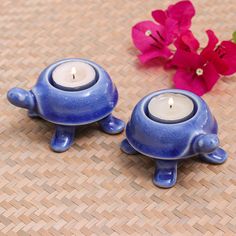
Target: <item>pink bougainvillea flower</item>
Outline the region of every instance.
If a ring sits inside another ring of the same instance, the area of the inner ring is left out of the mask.
[[[139,49],[141,53],[139,56],[140,61],[144,63],[157,58],[165,58],[165,69],[173,68],[177,69],[173,79],[176,88],[188,90],[200,95],[200,96],[211,90],[220,77],[220,75],[230,75],[236,72],[236,31],[233,35],[234,42],[228,41],[224,41],[218,44],[218,40],[213,31],[209,30],[207,31],[208,41],[207,46],[200,52],[200,46],[198,41],[193,34],[190,29],[192,19],[195,14],[195,10],[190,0],[184,0],[171,5],[165,10],[155,10],[152,12],[152,16],[155,22],[149,21],[144,21],[137,24],[132,28],[132,37],[134,45]],[[175,46],[176,50],[171,49],[172,44]]]
[[[218,41],[218,38],[217,38],[212,30],[208,30],[206,31],[208,38],[208,43],[206,47],[203,50],[201,54],[204,57],[208,60],[211,60],[214,64],[217,69],[218,73],[222,74],[223,75],[230,75],[235,73],[236,71],[236,44],[230,41],[224,41],[217,45]]]
[[[173,5],[170,5],[165,11],[161,10],[155,10],[151,13],[155,21],[164,26],[165,26],[168,19],[172,19],[176,22],[175,27],[176,25],[174,32],[177,36],[189,29],[191,25],[191,20],[194,15],[195,15],[195,11],[194,7],[190,1],[180,1]]]
[[[132,29],[132,37],[134,45],[141,51],[141,55],[139,55],[139,57],[140,61],[144,63],[152,59],[157,58],[169,58],[172,54],[169,48],[168,49],[168,45],[172,43],[173,39],[171,34],[169,34],[162,25],[158,25],[151,21],[142,21],[144,22],[137,23]],[[171,29],[171,25],[170,27],[167,29]]]
[[[221,74],[226,75],[232,74],[236,72],[236,44],[229,41],[224,41],[217,47],[218,40],[213,31],[209,30],[207,32],[208,38],[208,42],[207,46],[203,49],[201,53],[199,54],[193,51],[187,51],[183,49],[177,49],[177,51],[173,58],[171,63],[178,68],[174,77],[174,83],[176,88],[188,90],[193,92],[201,96],[205,93],[211,90],[212,88],[218,80]]]
[[[196,52],[199,48],[199,42],[194,36],[190,30],[187,30],[187,31],[181,34],[180,37],[178,37],[174,43],[174,44],[177,49],[181,49],[185,51],[194,52]]]
[[[173,78],[174,82],[176,88],[183,89],[191,91],[200,96],[209,91],[210,91],[219,78],[219,75],[214,65],[211,61],[207,61],[200,53],[200,55],[195,52],[189,52],[179,49],[174,56],[172,62],[178,68]]]

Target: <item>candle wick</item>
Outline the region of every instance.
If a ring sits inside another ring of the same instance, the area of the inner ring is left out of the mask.
[[[76,73],[76,68],[74,67],[73,66],[71,70],[72,78],[75,79]]]
[[[168,101],[168,102],[170,109],[173,107],[174,101],[172,97],[170,97]]]

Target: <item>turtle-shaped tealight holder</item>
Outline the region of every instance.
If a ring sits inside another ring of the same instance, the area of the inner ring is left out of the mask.
[[[62,152],[67,150],[73,143],[76,129],[79,126],[98,122],[103,131],[109,134],[116,134],[122,132],[126,124],[121,120],[113,116],[112,112],[116,105],[118,100],[118,92],[108,73],[99,65],[91,61],[83,59],[76,58],[74,59],[67,59],[61,60],[49,66],[41,73],[35,86],[29,91],[19,88],[13,88],[8,92],[7,97],[10,102],[16,106],[28,109],[28,115],[31,117],[39,117],[56,125],[56,130],[51,141],[51,148],[57,152]],[[54,86],[52,79],[52,72],[60,65],[68,62],[81,62],[86,63],[93,67],[96,73],[96,83],[88,88],[77,91],[67,91]]]
[[[158,186],[164,188],[169,188],[175,185],[177,178],[177,166],[179,161],[196,156],[198,156],[206,162],[214,164],[222,164],[227,158],[227,154],[223,149],[219,147],[219,140],[217,134],[217,123],[203,99],[192,93],[187,91],[175,89],[170,89],[168,90],[163,90],[152,93],[143,98],[135,107],[132,113],[130,121],[127,123],[126,132],[126,139],[123,140],[121,144],[121,149],[128,154],[134,154],[139,153],[155,160],[156,165],[153,179],[153,183]],[[189,97],[194,102],[194,114],[188,119],[184,121],[176,123],[164,123],[156,121],[150,118],[148,112],[148,105],[151,99],[165,93],[177,93]]]

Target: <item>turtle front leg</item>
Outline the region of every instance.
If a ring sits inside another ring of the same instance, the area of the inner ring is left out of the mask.
[[[130,144],[127,139],[124,139],[122,142],[120,147],[122,151],[126,153],[127,154],[128,154],[132,155],[137,153],[137,152]]]
[[[227,159],[228,156],[226,152],[221,148],[217,148],[216,150],[210,153],[202,154],[200,154],[201,159],[209,163],[216,164],[220,164],[224,163]]]
[[[51,148],[56,152],[63,152],[70,148],[74,140],[75,132],[75,127],[71,126],[67,126],[57,125],[56,128],[56,130],[52,138],[51,143]]]
[[[28,116],[31,118],[35,118],[39,117],[38,113],[34,112],[36,111],[30,110],[28,112]]]
[[[124,130],[125,126],[125,122],[115,117],[111,114],[109,115],[98,122],[100,126],[103,131],[109,134],[116,134],[120,133]]]
[[[176,182],[177,178],[177,161],[175,160],[154,160],[156,161],[156,165],[154,174],[153,179],[153,183],[157,186],[163,188],[170,188],[174,186]]]

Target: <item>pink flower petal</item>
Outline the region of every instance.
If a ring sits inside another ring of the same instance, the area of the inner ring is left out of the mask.
[[[218,80],[219,79],[219,75],[216,69],[212,63],[209,63],[204,67],[203,72],[204,70],[203,75],[205,82],[207,90],[206,92],[210,91]]]
[[[232,42],[228,41],[223,41],[220,46],[222,46],[225,51],[225,55],[222,55],[222,60],[226,63],[228,67],[226,71],[225,70],[224,75],[231,75],[235,73],[236,71],[236,44]]]
[[[186,51],[195,52],[197,51],[199,47],[199,43],[197,39],[194,37],[193,33],[189,30],[184,33],[178,38],[177,39],[174,44],[175,45],[177,49],[181,49]]]
[[[207,92],[207,88],[203,76],[199,77],[194,73],[196,72],[190,72],[186,70],[182,69],[178,69],[175,74],[173,80],[174,80],[174,84],[176,88],[181,89],[187,90],[192,92],[200,96]]]
[[[163,48],[162,50],[158,50],[147,52],[144,53],[138,56],[139,58],[142,63],[145,63],[153,59],[158,58],[168,58],[172,55],[171,51],[167,48]]]
[[[222,41],[222,43],[220,45],[224,47],[227,55],[231,55],[231,56],[236,54],[236,43],[234,43],[230,41]]]
[[[166,44],[169,45],[173,42],[176,37],[178,32],[177,27],[178,29],[178,23],[177,21],[170,18],[167,18],[166,21],[164,28],[164,30],[163,30],[165,33]]]
[[[206,47],[202,50],[201,55],[207,59],[211,56],[210,52],[214,50],[218,42],[218,38],[216,37],[214,32],[212,30],[208,30],[206,31],[208,38],[208,43]]]
[[[166,12],[167,12],[167,16],[177,21],[178,23],[180,32],[184,32],[184,31],[188,30],[191,25],[191,20],[192,18],[195,14],[195,10],[193,4],[189,1],[181,1],[177,3],[169,6]]]
[[[164,69],[167,70],[171,69],[175,69],[178,67],[172,63],[172,59],[170,59],[166,61],[164,65]]]
[[[161,10],[154,10],[156,11],[152,11],[152,16],[156,22],[161,23],[159,24],[164,25],[166,20],[166,15],[165,11]]]
[[[219,74],[226,75],[229,70],[229,63],[228,63],[221,58],[219,56],[216,52],[213,52],[210,57],[210,60],[213,64],[216,70]]]
[[[178,67],[183,68],[189,68],[196,69],[200,66],[200,62],[201,58],[200,57],[197,53],[193,52],[188,52],[180,49],[178,50],[177,50],[173,57],[172,62],[172,64]]]

